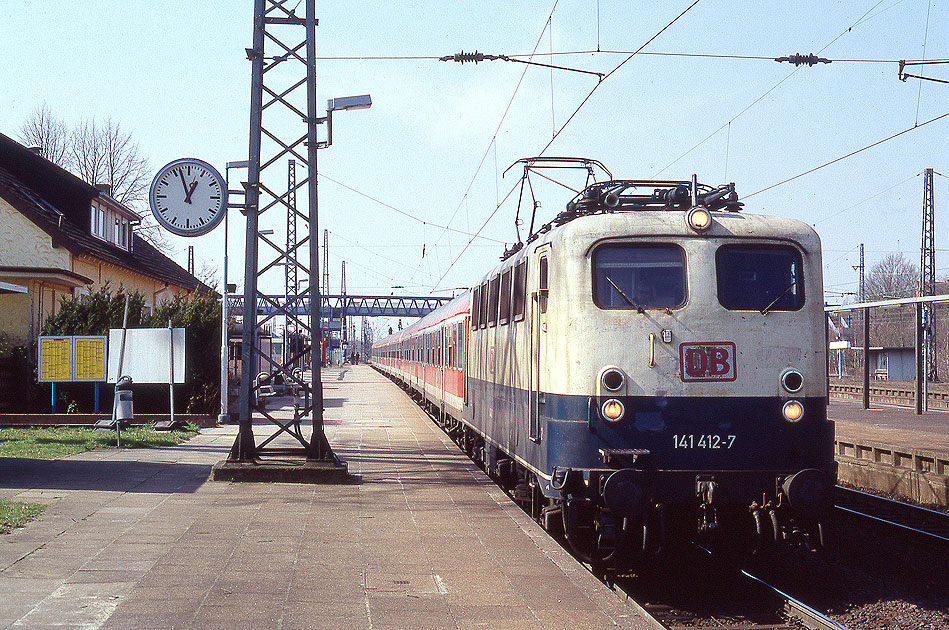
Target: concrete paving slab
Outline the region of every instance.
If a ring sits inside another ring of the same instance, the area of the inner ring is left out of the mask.
[[[50,502],[46,513],[26,528],[8,535],[0,547],[0,603],[0,627],[80,626],[91,628],[435,628],[636,628],[645,626],[624,603],[580,566],[501,493],[396,387],[366,366],[326,371],[327,394],[339,403],[328,408],[325,421],[328,439],[351,473],[348,483],[325,486],[207,481],[213,464],[225,457],[237,433],[234,424],[207,430],[182,446],[138,451],[103,450],[51,462],[0,460],[0,495]]]

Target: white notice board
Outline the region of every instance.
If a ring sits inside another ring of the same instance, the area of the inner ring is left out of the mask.
[[[133,383],[169,384],[171,375],[170,354],[172,331],[174,342],[174,383],[185,383],[185,328],[148,328],[146,329],[127,329],[122,374],[131,376]],[[108,382],[115,383],[117,374],[123,329],[109,329]]]

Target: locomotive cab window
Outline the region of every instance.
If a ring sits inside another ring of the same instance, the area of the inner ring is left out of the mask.
[[[685,254],[679,247],[672,245],[611,244],[599,247],[593,254],[594,292],[593,298],[596,305],[605,309],[675,308],[685,304]]]
[[[803,270],[801,256],[797,249],[789,246],[724,245],[716,253],[718,293],[720,303],[728,310],[756,310],[765,313],[772,311],[792,311],[800,309],[804,302]]]

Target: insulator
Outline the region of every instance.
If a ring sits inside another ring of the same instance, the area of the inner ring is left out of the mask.
[[[813,54],[804,55],[804,54],[797,53],[784,57],[776,58],[775,61],[782,62],[788,62],[798,66],[804,65],[813,66],[818,63],[822,63],[826,64],[831,63],[830,59],[819,57]]]
[[[487,60],[494,60],[500,57],[493,55],[486,55],[477,51],[470,53],[462,52],[439,58],[443,61],[453,61],[461,63],[471,62],[476,63]]]

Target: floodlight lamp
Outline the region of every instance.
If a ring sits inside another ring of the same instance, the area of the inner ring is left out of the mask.
[[[367,94],[365,95],[342,97],[328,99],[327,104],[327,111],[333,111],[363,109],[371,107],[371,96]]]

